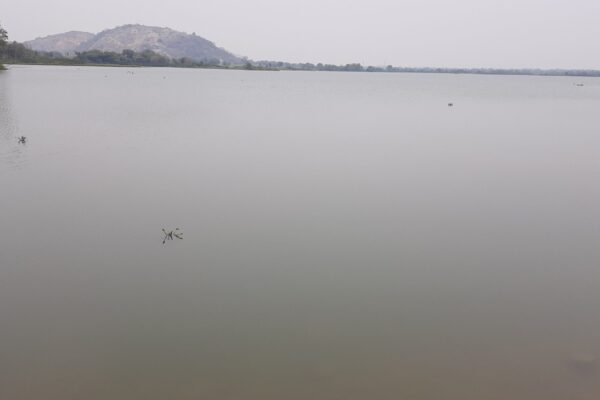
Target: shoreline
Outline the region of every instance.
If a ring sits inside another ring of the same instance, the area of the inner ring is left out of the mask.
[[[359,73],[379,73],[394,74],[409,73],[432,74],[475,75],[523,76],[541,76],[564,77],[593,78],[600,78],[600,70],[568,70],[558,69],[554,70],[538,69],[479,69],[457,68],[398,68],[392,72],[384,69],[369,69],[348,71],[342,70],[314,69],[290,68],[277,68],[257,66],[253,65],[250,69],[246,66],[219,66],[215,65],[197,66],[157,66],[89,63],[42,63],[10,62],[3,65],[0,63],[0,70],[7,70],[12,65],[41,66],[93,67],[139,68],[165,68],[188,69],[202,69],[244,71],[266,71],[277,72],[281,71],[304,72],[336,72]]]
[[[257,67],[249,68],[242,66],[227,67],[225,66],[181,66],[169,65],[161,66],[143,65],[133,64],[129,65],[121,64],[109,64],[87,63],[38,63],[16,62],[5,62],[4,67],[15,65],[35,66],[78,67],[104,67],[127,68],[165,68],[188,69],[204,69],[227,70],[236,70],[259,71],[280,71],[282,69]]]

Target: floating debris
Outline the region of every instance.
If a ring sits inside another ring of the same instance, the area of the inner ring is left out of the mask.
[[[168,231],[163,228],[162,230],[164,235],[163,242],[161,243],[165,244],[167,240],[174,240],[175,238],[179,239],[183,239],[183,233],[177,228],[174,230]]]
[[[18,142],[22,144],[25,144],[27,139],[25,136],[22,136],[18,138]]]
[[[575,83],[574,85],[578,87],[582,87],[585,85],[582,83]]]
[[[453,107],[453,103],[448,103],[448,107]]]

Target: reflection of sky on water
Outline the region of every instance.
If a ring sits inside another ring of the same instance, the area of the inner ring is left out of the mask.
[[[4,72],[0,74],[0,171],[17,169],[23,166],[26,161],[26,145],[18,143],[19,131],[18,124],[11,111],[11,90],[7,79],[9,72]]]

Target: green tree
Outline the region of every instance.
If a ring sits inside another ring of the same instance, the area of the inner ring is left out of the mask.
[[[125,49],[122,51],[122,55],[125,59],[129,60],[133,60],[134,56],[135,56],[135,52],[133,50],[129,49]]]
[[[5,45],[8,39],[8,34],[6,30],[0,25],[0,44],[1,46]]]
[[[8,39],[8,34],[6,30],[0,25],[0,59],[4,58],[4,54],[6,46]],[[4,67],[0,62],[0,69],[4,69]]]

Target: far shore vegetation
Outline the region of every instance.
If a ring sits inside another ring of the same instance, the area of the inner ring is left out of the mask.
[[[232,64],[223,62],[217,59],[197,60],[186,58],[170,58],[149,50],[138,52],[126,49],[120,53],[96,50],[77,52],[68,57],[58,52],[41,52],[30,49],[18,42],[8,42],[8,32],[0,26],[0,69],[5,69],[2,64],[85,66],[165,67],[261,70],[276,71],[280,70],[295,71],[325,71],[360,72],[417,73],[442,73],[465,74],[506,75],[570,76],[577,77],[600,77],[600,70],[566,69],[511,69],[489,68],[437,68],[423,67],[363,66],[357,63],[343,65],[303,63],[291,63],[279,61],[258,61],[246,60],[241,64]]]

